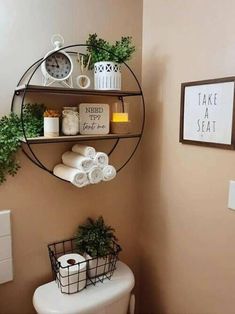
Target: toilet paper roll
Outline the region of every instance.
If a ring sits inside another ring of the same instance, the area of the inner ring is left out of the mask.
[[[61,290],[64,294],[65,293],[69,294],[81,291],[86,285],[86,267],[87,267],[85,258],[84,257],[80,255],[75,253],[70,253],[72,254],[65,254],[58,258],[58,262],[60,263],[59,272],[59,277],[61,286]]]

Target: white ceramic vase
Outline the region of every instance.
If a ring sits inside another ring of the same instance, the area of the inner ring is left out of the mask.
[[[104,61],[102,62],[98,62],[94,64],[94,88],[97,90],[121,90],[121,65],[117,63]]]
[[[109,256],[102,258],[93,258],[88,254],[85,253],[84,256],[85,258],[88,262],[87,268],[88,272],[88,276],[89,278],[93,278],[106,274],[110,271],[110,265]]]

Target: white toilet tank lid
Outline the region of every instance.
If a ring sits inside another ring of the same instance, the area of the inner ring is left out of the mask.
[[[134,275],[128,266],[118,260],[116,268],[111,280],[105,279],[103,283],[99,282],[95,286],[91,285],[80,292],[70,295],[62,294],[55,281],[50,282],[37,288],[33,297],[33,303],[36,311],[40,314],[78,314],[80,313],[85,314],[96,310],[114,302],[132,290],[134,286]]]

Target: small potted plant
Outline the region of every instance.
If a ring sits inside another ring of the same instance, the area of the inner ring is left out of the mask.
[[[88,277],[92,278],[108,273],[113,265],[110,261],[116,258],[121,248],[118,244],[117,247],[114,245],[117,240],[114,234],[115,231],[112,227],[105,224],[102,215],[99,218],[95,220],[88,218],[86,223],[79,226],[76,235],[76,244],[78,252],[84,256],[88,261]]]
[[[135,47],[132,43],[132,37],[121,37],[121,40],[115,42],[115,44],[112,44],[102,38],[98,38],[97,33],[93,34],[89,34],[88,40],[86,41],[87,47],[87,53],[86,58],[90,58],[89,68],[92,69],[94,68],[94,85],[95,89],[102,90],[121,90],[121,63],[125,62],[131,59],[131,57],[135,50]]]
[[[56,110],[46,110],[44,113],[44,137],[58,137],[59,135],[59,119],[60,115],[58,111]]]

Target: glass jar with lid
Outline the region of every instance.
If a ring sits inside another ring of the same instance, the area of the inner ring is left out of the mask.
[[[62,133],[65,135],[77,135],[79,131],[79,115],[77,109],[77,107],[63,107],[62,116]]]

